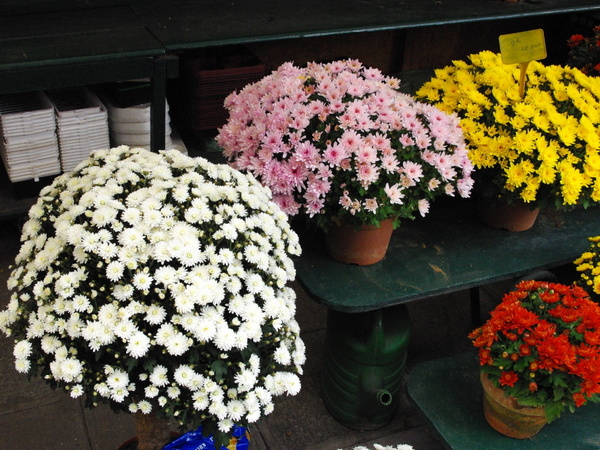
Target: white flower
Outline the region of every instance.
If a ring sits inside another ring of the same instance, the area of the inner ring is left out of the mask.
[[[113,282],[117,282],[122,278],[125,267],[123,263],[119,261],[113,261],[107,265],[106,270],[106,275],[109,280]]]
[[[134,323],[131,320],[125,319],[119,321],[116,325],[114,331],[115,335],[122,339],[126,341],[128,340],[136,333],[137,329]]]
[[[134,291],[134,289],[132,285],[126,284],[128,285],[115,285],[113,288],[113,294],[117,300],[121,301],[125,301],[129,299],[133,295]]]
[[[194,328],[190,330],[193,334],[196,339],[201,342],[206,341],[213,339],[216,333],[216,325],[214,321],[208,318],[203,316],[204,317],[198,317],[195,323]]]
[[[233,427],[235,423],[231,420],[226,418],[227,419],[220,420],[218,423],[218,427],[221,432],[226,433],[230,431]]]
[[[156,386],[161,387],[166,386],[169,382],[168,375],[168,371],[166,367],[161,365],[157,365],[153,370],[149,378],[151,383]]]
[[[145,319],[149,324],[156,325],[161,324],[165,319],[167,315],[166,310],[162,306],[156,305],[151,305],[147,308]]]
[[[126,388],[129,383],[129,377],[127,373],[119,369],[114,370],[110,367],[108,365],[105,369],[111,373],[107,374],[106,383],[108,387],[114,390],[118,389],[122,389]]]
[[[128,343],[126,349],[127,354],[135,358],[140,358],[146,355],[150,347],[150,338],[140,331],[138,331],[129,338]]]
[[[73,298],[72,303],[74,311],[83,312],[87,311],[87,310],[90,305],[89,301],[87,297],[83,295],[75,295]]]
[[[151,386],[147,386],[144,391],[145,393],[145,397],[150,398],[154,398],[158,396],[159,392],[158,388],[156,386],[150,385]]]
[[[41,347],[44,352],[50,354],[52,354],[62,345],[60,341],[56,336],[50,335],[46,335],[42,338],[41,343]]]
[[[238,423],[246,411],[243,401],[237,400],[233,400],[227,403],[227,411],[228,416],[234,423]]]
[[[252,370],[244,369],[235,375],[234,379],[238,386],[238,391],[243,393],[251,390],[255,385],[257,381],[257,377],[255,373],[254,374]]]
[[[98,314],[98,318],[99,322],[110,327],[114,326],[118,319],[118,312],[116,306],[113,304],[105,304],[100,307]]]
[[[129,207],[131,208],[127,208],[122,212],[121,219],[129,224],[133,226],[135,226],[139,224],[141,220],[141,213],[139,209],[137,208]]]
[[[275,351],[274,356],[275,361],[280,364],[285,365],[287,365],[291,363],[291,355],[288,348],[287,347],[284,343],[281,343]]]
[[[228,410],[227,406],[221,401],[220,400],[216,400],[211,403],[209,407],[209,413],[217,418],[221,421],[227,418]]]
[[[69,382],[76,381],[81,374],[83,367],[82,362],[74,358],[69,358],[64,360],[60,364],[60,372],[64,381]]]
[[[29,370],[31,366],[31,362],[27,359],[16,359],[15,362],[15,369],[20,373],[27,373]]]
[[[156,342],[160,345],[165,346],[169,340],[176,332],[175,328],[170,323],[163,323],[157,331],[155,336]]]
[[[187,337],[183,333],[176,332],[166,342],[165,346],[169,354],[176,356],[184,355],[183,354],[188,351],[190,344]]]
[[[141,291],[148,291],[153,281],[153,277],[149,275],[146,271],[140,271],[135,274],[133,278],[133,284],[135,288]]]
[[[52,185],[45,189],[24,228],[23,242],[7,284],[13,292],[6,309],[0,312],[0,330],[15,337],[14,358],[17,371],[47,373],[72,396],[108,401],[118,407],[148,413],[158,406],[180,421],[185,410],[194,421],[205,415],[213,416],[221,430],[229,432],[234,422],[254,422],[273,408],[273,394],[265,386],[265,376],[271,375],[270,385],[278,386],[270,360],[279,365],[296,365],[304,348],[294,340],[299,330],[293,319],[295,298],[284,291],[295,270],[286,250],[297,245],[297,238],[279,209],[270,201],[270,193],[251,178],[227,167],[218,167],[201,159],[194,160],[173,152],[155,153],[123,147],[97,152],[72,173],[57,177]],[[268,355],[254,354],[267,341],[280,342],[278,352]],[[273,334],[262,336],[266,320]],[[289,392],[296,391],[296,381],[291,379]],[[239,349],[247,349],[243,361],[239,355]],[[301,367],[289,367],[299,373]]]
[[[83,395],[84,392],[83,387],[83,386],[79,384],[71,386],[70,395],[73,398],[77,398]]]
[[[13,351],[13,355],[18,359],[25,359],[29,357],[31,353],[32,349],[32,346],[30,342],[26,340],[22,340],[15,344]]]
[[[126,228],[119,234],[118,239],[119,243],[125,247],[131,247],[138,248],[142,246],[145,242],[145,237],[143,233],[141,233],[139,229],[135,228]]]
[[[166,287],[169,287],[169,285],[178,281],[177,270],[170,266],[162,266],[157,269],[154,274],[155,281],[162,284]]]
[[[228,351],[232,349],[235,345],[236,341],[236,334],[234,330],[225,325],[220,325],[222,326],[217,326],[216,333],[213,339],[214,342],[217,347],[218,348],[223,351]]]
[[[192,396],[193,402],[193,406],[195,410],[202,411],[206,409],[207,409],[210,404],[209,398],[207,394],[203,392],[199,391],[195,391],[193,397]]]
[[[174,378],[176,382],[182,386],[186,387],[190,387],[195,376],[195,372],[190,366],[186,365],[181,365],[174,371]]]
[[[138,409],[144,414],[148,414],[152,411],[152,407],[151,403],[145,400],[143,400],[137,403],[137,405]]]
[[[181,391],[177,386],[169,386],[167,389],[167,393],[168,397],[172,399],[176,399],[180,397]]]

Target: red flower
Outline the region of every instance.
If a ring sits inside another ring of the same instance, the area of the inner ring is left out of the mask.
[[[576,356],[574,348],[570,344],[567,336],[563,334],[559,336],[550,336],[546,339],[538,343],[537,348],[540,360],[539,369],[546,369],[551,371],[563,367],[571,367],[576,361]]]
[[[561,298],[560,294],[557,292],[544,292],[540,293],[540,296],[543,301],[547,303],[554,303],[558,302]]]
[[[576,35],[572,35],[568,40],[567,45],[571,47],[575,47],[575,46],[579,45],[579,43],[585,40],[585,37],[583,35],[579,34],[574,34]]]
[[[520,344],[519,351],[520,355],[525,356],[527,356],[531,354],[531,348],[529,345],[523,344],[521,346]]]
[[[481,348],[478,353],[480,361],[480,365],[484,365],[493,363],[489,349]]]
[[[586,403],[586,398],[581,393],[577,392],[578,393],[574,393],[573,396],[572,396],[576,406],[579,407]]]
[[[499,379],[500,384],[503,386],[508,386],[513,387],[514,385],[518,380],[518,375],[513,371],[503,371]]]

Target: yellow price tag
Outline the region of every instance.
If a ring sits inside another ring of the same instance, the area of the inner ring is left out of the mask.
[[[544,59],[547,55],[543,29],[536,29],[528,31],[510,34],[502,35],[499,38],[501,56],[503,63],[508,64],[521,63]]]
[[[526,70],[530,61],[544,59],[547,55],[543,29],[536,29],[523,32],[501,35],[499,38],[501,57],[504,64],[519,64],[520,68],[520,80],[519,85],[520,91],[520,95],[523,99],[525,93]]]

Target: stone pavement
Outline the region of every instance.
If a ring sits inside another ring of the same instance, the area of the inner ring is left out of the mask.
[[[361,431],[349,429],[336,422],[328,413],[320,398],[320,371],[323,362],[326,310],[308,298],[298,286],[298,317],[307,349],[307,361],[302,379],[303,387],[299,395],[278,399],[273,413],[251,428],[253,450],[334,449],[351,449],[358,445],[386,444],[390,445],[409,444],[418,450],[435,450],[445,448],[434,429],[403,394],[397,416],[391,423],[377,430]],[[0,334],[0,450],[89,449],[112,450],[136,434],[132,418],[126,414],[115,414],[105,405],[92,410],[84,409],[81,403],[60,392],[53,391],[37,377],[30,381],[14,369],[11,340]],[[412,334],[407,366],[409,370],[421,361],[472,350],[465,335],[474,328],[470,321],[468,292],[461,292],[409,304]],[[19,231],[16,221],[0,222],[0,307],[4,308],[9,298],[5,281],[8,275],[8,267],[19,248]],[[482,289],[483,310],[488,310],[500,294],[498,287],[489,286]]]

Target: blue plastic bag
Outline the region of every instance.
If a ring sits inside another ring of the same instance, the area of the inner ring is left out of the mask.
[[[197,429],[184,434],[175,440],[163,447],[163,450],[216,450],[212,436],[206,437],[202,435],[202,426]],[[249,433],[246,428],[239,426],[234,426],[232,437],[228,446],[226,447],[222,446],[220,450],[247,450],[249,447]]]

